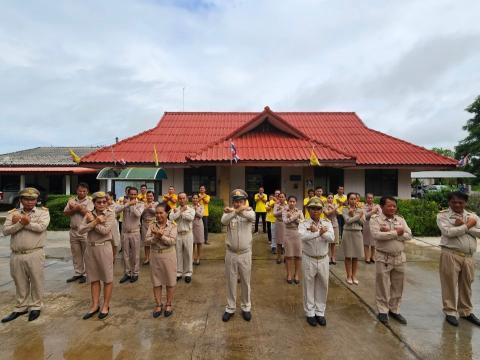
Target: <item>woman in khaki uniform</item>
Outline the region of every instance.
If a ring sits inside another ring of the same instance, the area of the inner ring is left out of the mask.
[[[167,219],[166,204],[158,204],[155,210],[155,216],[156,220],[149,226],[146,238],[147,243],[151,248],[150,266],[151,274],[151,278],[156,305],[153,312],[153,317],[158,318],[163,313],[162,292],[162,287],[166,287],[166,302],[164,316],[168,317],[173,314],[172,305],[176,283],[177,260],[175,247],[177,234],[177,226],[172,222]]]
[[[289,196],[288,201],[288,206],[283,210],[282,217],[283,222],[285,225],[285,253],[287,277],[287,283],[292,284],[299,284],[299,276],[301,269],[301,256],[302,250],[300,236],[298,229],[299,224],[304,221],[303,212],[296,208],[297,200],[296,196]],[[292,280],[292,274],[293,266],[295,270],[293,275],[295,280]]]
[[[326,218],[331,221],[334,233],[334,237],[335,241],[329,244],[329,265],[336,265],[336,247],[340,244],[339,227],[337,216],[337,212],[338,206],[334,201],[334,196],[332,193],[328,193],[326,204],[324,204],[323,212]]]
[[[276,259],[277,264],[282,264],[282,255],[284,251],[285,239],[285,225],[282,218],[283,211],[287,208],[286,199],[286,195],[282,191],[277,198],[277,202],[274,206],[273,212],[276,220],[275,223],[276,248],[277,260]]]
[[[144,203],[144,210],[141,217],[141,242],[144,246],[145,259],[142,265],[148,265],[150,257],[150,246],[146,245],[145,242],[146,235],[150,224],[155,220],[155,209],[158,203],[154,201],[154,195],[153,191],[147,191],[145,197],[146,195],[146,200]]]
[[[363,257],[364,255],[362,230],[365,222],[365,215],[363,210],[357,206],[357,197],[355,193],[349,193],[347,196],[347,205],[343,210],[344,225],[343,232],[342,242],[345,259],[345,265],[347,276],[347,283],[358,285],[358,281],[356,277],[358,266],[358,258]]]
[[[109,309],[113,286],[113,265],[115,256],[113,246],[113,236],[112,229],[115,225],[115,213],[109,209],[107,201],[107,196],[105,192],[96,192],[92,196],[95,208],[92,212],[88,212],[85,216],[79,228],[79,233],[83,234],[87,233],[87,244],[85,254],[85,263],[87,275],[87,279],[91,285],[91,290],[92,302],[90,311],[83,316],[84,320],[88,319],[100,311],[98,318],[103,319],[109,315]],[[101,312],[99,303],[101,290],[101,285],[100,281],[104,283],[104,301]]]
[[[366,202],[364,206],[365,216],[366,221],[363,227],[363,239],[365,258],[365,263],[369,264],[371,263],[375,263],[374,256],[375,258],[375,240],[372,236],[370,228],[370,220],[373,215],[381,214],[381,210],[380,206],[374,203],[374,195],[370,193],[367,193],[365,199],[366,197]]]
[[[203,243],[205,242],[204,224],[202,219],[204,212],[204,207],[200,203],[200,197],[195,193],[192,197],[192,204],[195,211],[195,215],[194,220],[192,226],[192,230],[194,243],[193,252],[193,261],[195,265],[200,265],[201,248]]]
[[[115,223],[112,229],[113,243],[114,254],[117,254],[119,249],[120,249],[121,243],[121,238],[118,219],[116,217],[115,219]],[[115,213],[116,203],[115,195],[113,192],[109,191],[108,193],[107,191],[107,203],[108,207],[111,211]],[[114,258],[114,264],[115,262],[115,256]]]

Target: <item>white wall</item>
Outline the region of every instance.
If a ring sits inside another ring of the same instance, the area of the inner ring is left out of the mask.
[[[292,195],[296,196],[299,202],[303,200],[303,167],[282,167],[281,172],[281,189],[285,192],[287,196]],[[290,181],[290,175],[296,175],[300,176],[300,181]]]
[[[180,192],[184,191],[184,169],[182,168],[169,168],[165,169],[167,175],[167,179],[162,180],[162,190],[161,188],[162,193],[166,193],[168,189],[168,187],[172,185],[174,186],[177,193]]]
[[[398,172],[398,198],[403,199],[410,199],[411,197],[411,170],[405,169],[399,169]]]
[[[365,171],[362,169],[344,169],[344,188],[346,194],[350,192],[358,192],[363,196],[365,192]]]
[[[231,192],[235,189],[239,188],[241,189],[245,189],[245,167],[243,166],[232,165],[230,168],[230,192]]]

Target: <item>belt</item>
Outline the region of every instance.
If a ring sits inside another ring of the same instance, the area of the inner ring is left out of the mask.
[[[29,254],[43,249],[43,247],[38,247],[40,248],[36,248],[27,250],[16,251],[12,250],[12,253],[17,255],[20,254]]]
[[[95,247],[96,246],[101,246],[105,245],[109,242],[111,242],[111,240],[108,240],[100,243],[94,242],[89,242],[88,245],[91,246]]]
[[[313,256],[303,253],[305,255],[311,258],[316,260],[320,260],[326,258],[328,255],[328,253],[324,255],[317,256]]]
[[[140,231],[140,229],[127,230],[125,229],[124,228],[123,233],[139,233]]]
[[[392,253],[385,252],[377,249],[376,251],[379,253],[386,255],[390,257],[396,257],[401,255],[403,251]]]
[[[447,250],[445,251],[450,252],[459,256],[464,257],[470,257],[474,256],[471,254],[467,254],[460,251],[443,246],[442,245],[442,250]]]
[[[187,234],[191,232],[191,230],[187,230],[185,231],[180,231],[176,232],[179,234],[177,235],[183,235]]]
[[[247,253],[251,251],[252,250],[248,248],[243,250],[237,250],[231,249],[228,247],[227,246],[227,250],[230,252],[238,255]]]
[[[152,248],[151,247],[151,251],[162,254],[162,253],[166,253],[171,252],[175,250],[175,249],[172,245],[172,247],[162,249]]]

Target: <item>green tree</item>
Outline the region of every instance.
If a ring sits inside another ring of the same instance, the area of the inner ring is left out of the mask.
[[[450,149],[444,148],[433,147],[431,150],[441,155],[453,158],[455,158],[455,153],[454,151]]]
[[[480,96],[478,96],[472,104],[468,106],[465,110],[473,115],[463,127],[468,133],[467,137],[459,142],[459,143],[455,148],[456,158],[460,159],[463,156],[469,155],[469,164],[464,167],[464,170],[471,172],[478,177],[474,180],[477,184],[480,180]]]

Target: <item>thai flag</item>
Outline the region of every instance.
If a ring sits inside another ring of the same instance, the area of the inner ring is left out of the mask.
[[[239,157],[237,154],[237,151],[234,143],[233,140],[230,140],[230,150],[232,155],[231,162],[232,160],[236,163],[238,162],[240,158]]]
[[[469,164],[469,160],[470,154],[466,154],[468,155],[462,155],[459,161],[458,160],[458,165],[456,166],[463,167]]]

